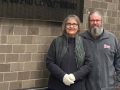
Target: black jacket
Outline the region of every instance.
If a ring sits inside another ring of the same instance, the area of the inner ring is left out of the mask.
[[[87,48],[87,43],[86,45],[84,41],[83,40],[83,45],[85,52],[84,65],[79,69],[78,70],[76,62],[75,57],[75,38],[69,38],[68,40],[68,44],[67,51],[62,60],[61,66],[59,67],[56,63],[56,54],[55,56],[56,52],[55,41],[54,39],[50,46],[47,56],[46,63],[47,68],[51,73],[50,77],[49,78],[48,87],[56,90],[85,90],[85,78],[86,74],[88,74],[91,69],[92,65],[91,67],[91,59],[89,54],[89,50]],[[73,73],[76,79],[75,83],[70,86],[65,85],[63,82],[63,78],[66,73],[68,74]]]

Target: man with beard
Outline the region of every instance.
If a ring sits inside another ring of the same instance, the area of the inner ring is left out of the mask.
[[[91,13],[90,12],[88,19],[88,23],[89,29],[85,32],[81,34],[82,38],[88,43],[88,45],[90,52],[93,64],[92,71],[88,74],[86,82],[86,90],[116,90],[120,89],[120,46],[118,42],[118,41],[114,35],[103,28],[103,21],[102,16],[99,11],[95,11]]]

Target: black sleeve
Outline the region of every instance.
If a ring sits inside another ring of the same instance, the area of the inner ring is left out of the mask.
[[[47,68],[51,73],[52,74],[57,78],[62,81],[63,80],[63,76],[66,74],[56,63],[56,50],[55,43],[55,39],[54,39],[50,46],[50,47],[47,54],[46,62],[46,66]]]
[[[116,78],[115,85],[116,85],[120,86],[120,44],[118,43],[117,45],[118,47],[115,54],[114,61],[115,68],[116,74]]]
[[[91,57],[89,53],[90,53],[88,48],[87,43],[85,43],[84,39],[83,41],[83,45],[85,52],[84,62],[82,67],[77,71],[73,73],[77,81],[78,80],[83,79],[90,71],[92,68],[92,64]]]

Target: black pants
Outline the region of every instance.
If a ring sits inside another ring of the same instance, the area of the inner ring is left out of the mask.
[[[48,88],[48,90],[56,90],[54,89]]]

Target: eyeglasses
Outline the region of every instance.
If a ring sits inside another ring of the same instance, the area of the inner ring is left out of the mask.
[[[90,20],[90,22],[100,22],[102,20]]]
[[[75,27],[79,25],[75,23],[71,24],[72,23],[66,23],[66,26],[70,26],[68,27],[72,26]]]

